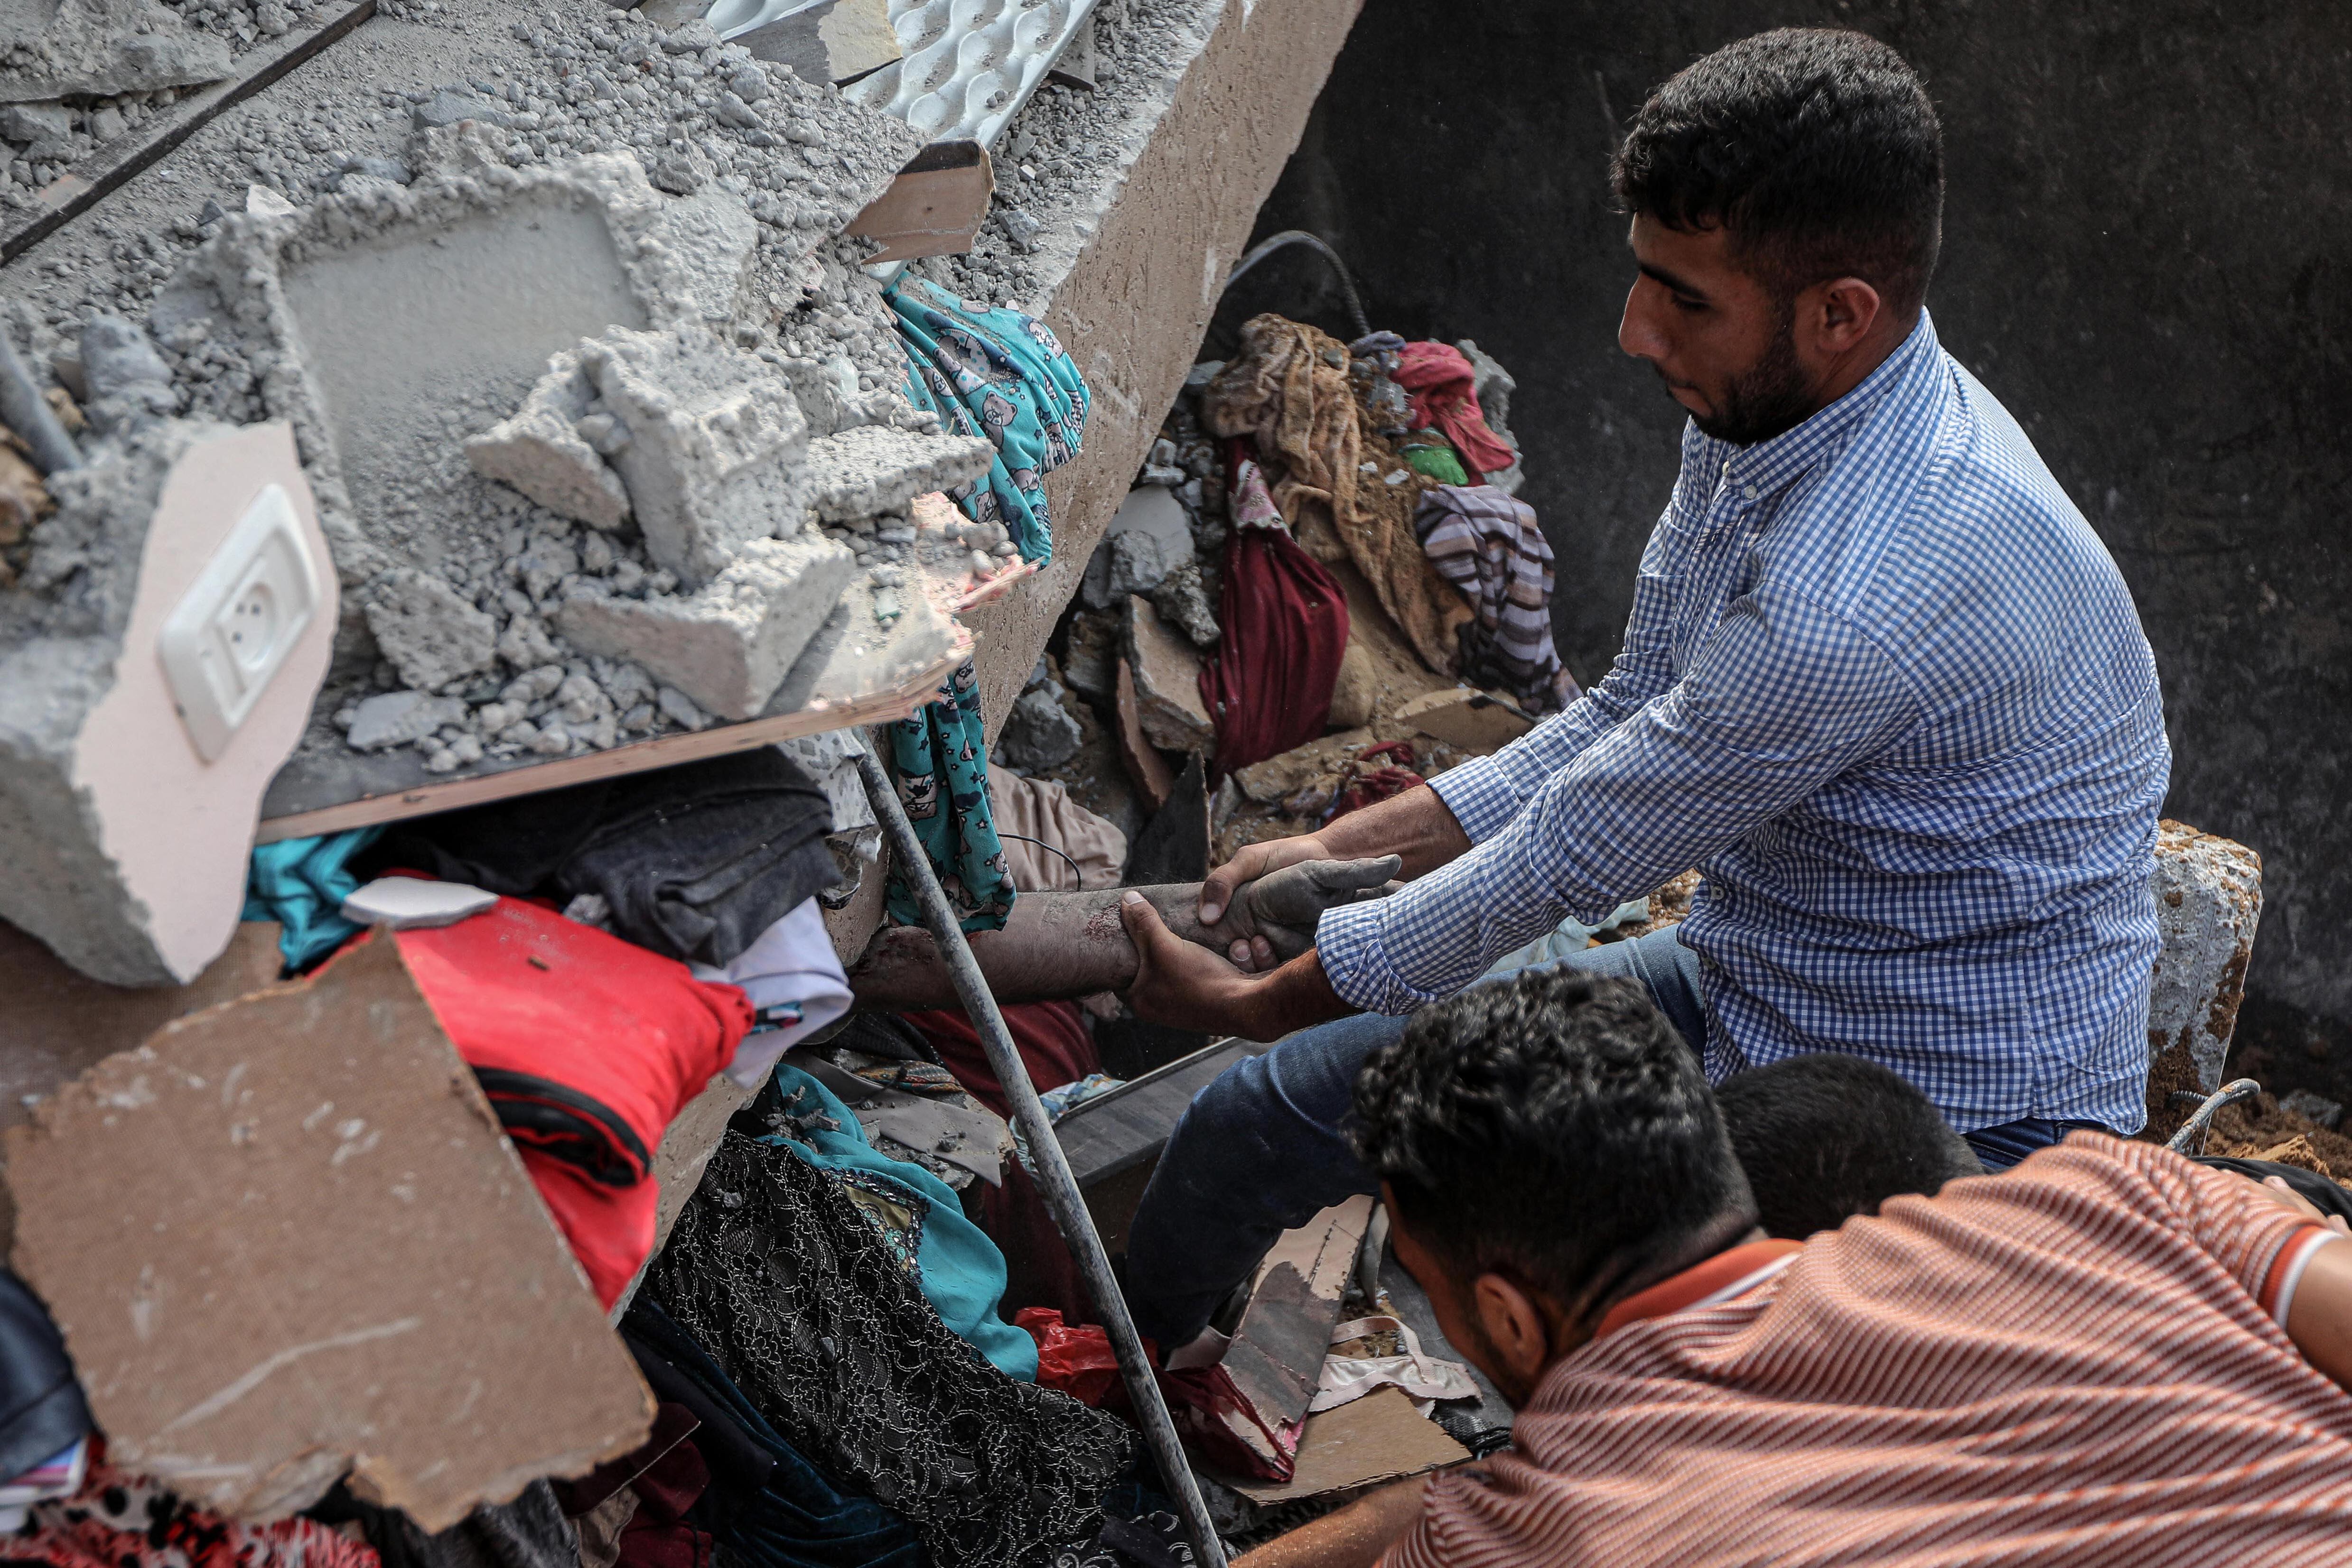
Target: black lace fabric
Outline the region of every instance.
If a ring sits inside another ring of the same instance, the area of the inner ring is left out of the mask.
[[[1100,1524],[1099,1499],[1127,1462],[1135,1435],[1120,1419],[998,1371],[945,1326],[872,1221],[845,1196],[837,1177],[774,1145],[730,1131],[646,1280],[645,1289],[698,1342],[763,1417],[840,1484],[866,1491],[913,1523],[935,1568],[977,1568],[1053,1560],[1057,1546],[1087,1538]]]

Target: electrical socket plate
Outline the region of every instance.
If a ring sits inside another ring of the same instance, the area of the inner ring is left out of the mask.
[[[158,652],[180,715],[199,756],[208,763],[219,758],[318,611],[320,594],[314,559],[291,500],[284,487],[272,484],[262,490],[169,617],[160,633]]]

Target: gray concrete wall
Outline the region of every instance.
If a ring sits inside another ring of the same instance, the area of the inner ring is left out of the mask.
[[[1513,421],[1528,449],[1528,490],[1560,557],[1559,645],[1580,678],[1603,672],[1622,633],[1639,549],[1671,486],[1681,413],[1613,339],[1630,267],[1604,184],[1612,140],[1653,84],[1702,52],[1770,25],[1859,26],[1897,47],[1926,76],[1947,127],[1949,190],[1946,256],[1929,301],[1945,344],[2001,396],[2105,539],[2134,590],[2162,673],[2176,761],[2168,814],[2249,843],[2263,856],[2265,901],[2240,1060],[2282,1086],[2352,1087],[2352,13],[2324,0],[2070,4],[1658,0],[1654,3],[1369,0],[1258,231],[1303,226],[1325,234],[1354,265],[1380,327],[1480,341],[1520,379]],[[1227,297],[1218,329],[1257,308],[1281,308],[1344,332],[1344,317],[1312,262],[1296,251],[1251,275]]]

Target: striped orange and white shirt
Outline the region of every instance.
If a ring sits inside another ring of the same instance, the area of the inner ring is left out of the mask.
[[[1595,1339],[1551,1369],[1515,1423],[1514,1448],[1430,1485],[1418,1523],[1384,1560],[1392,1568],[1675,1564],[2123,1565],[2352,1563],[2352,1397],[2306,1363],[2281,1328],[2302,1266],[2336,1235],[2283,1208],[2245,1178],[2198,1166],[2157,1146],[2082,1133],[2006,1174],[1953,1183],[1936,1198],[1903,1197],[1801,1246],[1773,1241],[1738,1248],[1620,1306]]]

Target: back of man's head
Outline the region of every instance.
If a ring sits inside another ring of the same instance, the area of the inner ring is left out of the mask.
[[[1974,1151],[1914,1084],[1884,1066],[1839,1053],[1803,1055],[1736,1075],[1717,1086],[1716,1094],[1729,1137],[1748,1180],[1761,1223],[1771,1236],[1798,1239],[1837,1227],[1854,1215],[1874,1215],[1887,1198],[1905,1194],[1934,1195],[1948,1180],[1983,1173]]]
[[[1720,1249],[1753,1227],[1753,1204],[1710,1092],[1691,1051],[1638,982],[1548,969],[1472,988],[1417,1014],[1399,1041],[1372,1055],[1358,1078],[1350,1134],[1363,1161],[1390,1187],[1398,1222],[1461,1281],[1496,1271],[1547,1295],[1565,1312],[1597,1318],[1599,1307]]]
[[[1791,28],[1762,33],[1706,55],[1668,80],[1643,106],[1614,162],[1612,181],[1621,207],[1677,230],[1725,226],[1741,264],[1784,301],[1817,282],[1853,275],[1873,285],[1896,319],[1909,319],[1923,300],[1939,248],[1943,173],[1939,122],[1920,80],[1895,50],[1858,32]]]

